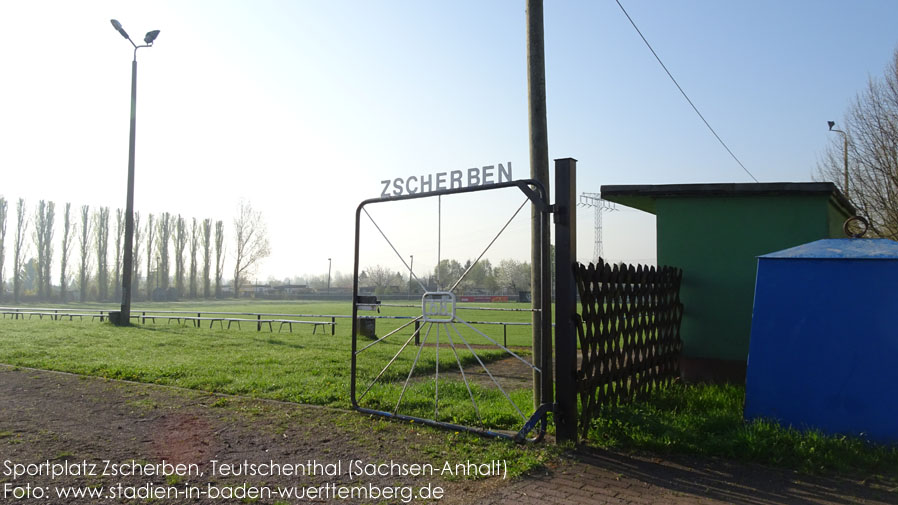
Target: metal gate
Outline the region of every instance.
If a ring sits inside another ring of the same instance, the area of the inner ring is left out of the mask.
[[[511,391],[502,385],[502,377],[489,369],[502,356],[540,375],[541,381],[552,380],[541,373],[547,369],[549,357],[544,355],[541,363],[533,363],[478,327],[466,313],[475,310],[513,310],[509,309],[468,307],[458,304],[457,288],[528,202],[532,203],[541,215],[540,233],[543,238],[549,233],[546,217],[550,211],[544,187],[535,180],[518,180],[482,186],[460,188],[408,195],[370,199],[361,202],[356,210],[352,321],[351,399],[353,408],[360,412],[446,428],[523,441],[537,427],[537,439],[545,433],[547,414],[553,407],[545,402],[536,409],[524,407],[520,391]],[[415,274],[412,268],[365,207],[388,202],[426,198],[440,198],[444,196],[501,189],[517,187],[526,197],[521,205],[459,278],[431,290]],[[367,217],[409,274],[409,282],[417,282],[424,292],[420,302],[420,311],[411,316],[389,316],[402,323],[379,338],[373,335],[374,316],[361,317],[358,311],[378,308],[377,301],[359,294],[360,228],[363,213]],[[539,310],[544,314],[551,314],[550,289],[544,288]],[[549,253],[543,250],[540,270],[545,274],[549,268]],[[447,395],[456,399],[463,398],[470,407],[463,409],[455,402],[444,400]],[[476,369],[482,381],[474,381],[471,369]],[[482,406],[490,405],[490,415],[485,415]],[[520,427],[516,430],[499,429],[510,425]],[[551,323],[544,317],[544,329]],[[532,405],[530,389],[527,402]],[[500,407],[494,408],[497,402],[503,402]],[[544,331],[545,339],[552,333]],[[518,420],[513,423],[508,416]]]

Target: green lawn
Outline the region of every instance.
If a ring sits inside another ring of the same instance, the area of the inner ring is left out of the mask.
[[[878,480],[888,487],[898,488],[898,446],[889,447],[871,444],[857,438],[824,435],[818,432],[803,432],[763,420],[747,422],[742,419],[745,387],[730,385],[702,385],[686,386],[676,384],[652,395],[644,401],[625,405],[603,407],[598,417],[592,422],[588,436],[590,443],[601,447],[645,451],[656,454],[687,454],[725,458],[793,469],[808,473],[836,473],[861,480]]]
[[[160,321],[121,329],[93,321],[10,320],[0,320],[0,363],[178,386],[202,390],[345,408],[350,406],[350,358],[351,340],[349,319],[337,319],[336,336],[326,332],[313,335],[310,327],[294,328],[294,333],[258,331],[253,323],[238,329],[198,328]],[[588,443],[603,447],[659,453],[682,453],[731,458],[812,472],[878,475],[898,486],[898,448],[877,447],[856,439],[798,432],[767,422],[745,423],[742,418],[743,386],[674,386],[644,401],[625,406],[605,407],[589,429]],[[447,380],[444,372],[457,367],[455,354],[446,345],[445,332],[441,332],[439,399],[439,421],[478,426],[480,418],[490,428],[518,429],[522,421],[501,392],[487,383],[472,383],[469,390],[461,380]],[[374,410],[394,410],[419,348],[412,344],[396,355],[412,334],[410,326],[359,354],[358,395],[362,395],[389,360],[396,359],[359,403]],[[227,301],[135,305],[134,311],[187,310],[194,312],[236,312],[335,315],[350,315],[349,302],[241,302]],[[434,415],[436,348],[424,345],[402,400],[401,414],[430,418]],[[530,312],[460,311],[460,316],[469,321],[529,321]],[[510,326],[507,334],[508,342],[520,354],[529,358],[530,326]],[[485,345],[475,350],[484,362],[508,356],[477,333],[461,329],[471,343]],[[530,390],[524,386],[507,391],[526,416],[530,414]],[[474,357],[453,335],[463,367],[479,367]],[[420,314],[420,309],[383,307],[379,315],[407,316]],[[379,337],[408,321],[383,319],[377,321]],[[502,326],[481,326],[481,331],[502,342]],[[109,305],[90,305],[83,308],[116,309]],[[494,304],[498,307],[527,307],[522,304]],[[479,411],[474,411],[469,398],[476,397]],[[360,347],[373,341],[359,338]]]
[[[157,383],[210,391],[346,408],[350,406],[351,319],[337,319],[336,335],[320,331],[313,335],[311,326],[296,326],[292,334],[287,330],[270,332],[266,326],[258,332],[254,323],[226,329],[204,322],[201,328],[161,320],[120,329],[97,321],[55,321],[47,319],[0,320],[0,362],[111,378]],[[402,393],[401,414],[433,418],[436,389],[433,379],[437,363],[434,330],[427,339],[428,345],[420,348],[409,342],[414,328],[413,324],[358,354],[357,390],[361,405],[371,409],[393,411]],[[463,382],[441,376],[439,386],[440,420],[464,424],[483,423],[491,428],[514,428],[521,424],[520,417],[498,389],[471,383],[470,392]],[[286,314],[351,315],[350,303],[314,302],[246,302],[218,301],[134,305],[132,313],[165,311],[273,313]],[[453,335],[458,355],[448,347],[445,332],[441,330],[439,364],[442,373],[462,367],[480,367],[474,355]],[[478,357],[486,363],[508,355],[476,332],[458,324],[458,328],[473,347]],[[466,320],[493,321],[526,320],[530,313],[478,311]],[[529,327],[508,327],[509,346],[529,344]],[[507,392],[527,416],[530,412],[530,392],[524,388]],[[378,319],[376,332],[380,338],[409,320]],[[407,316],[420,314],[419,308],[383,307],[379,316]],[[501,325],[477,326],[480,331],[501,343],[503,337]],[[83,305],[66,309],[115,309],[108,305]],[[373,340],[359,338],[359,349]],[[469,396],[476,398],[479,411],[475,411]],[[527,348],[515,350],[526,357]],[[394,359],[392,365],[381,373],[385,365]],[[413,361],[415,370],[408,380]]]

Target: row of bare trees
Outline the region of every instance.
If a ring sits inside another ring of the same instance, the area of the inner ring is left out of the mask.
[[[868,220],[872,234],[876,236],[898,240],[898,50],[896,50],[882,77],[870,77],[866,88],[858,94],[850,106],[840,127],[846,132],[849,187],[844,189],[844,145],[842,136],[834,136],[818,164],[818,178],[832,181],[845,191],[860,214]]]
[[[113,218],[108,207],[91,208],[83,204],[74,216],[71,202],[64,205],[58,260],[59,269],[58,285],[54,286],[52,280],[56,210],[56,203],[40,200],[29,219],[25,199],[16,201],[14,234],[11,238],[12,273],[5,272],[7,244],[8,201],[0,195],[0,298],[7,298],[8,289],[5,280],[9,277],[12,298],[17,304],[25,295],[43,301],[54,300],[109,301],[121,298],[125,215],[121,209],[116,209]],[[166,212],[157,215],[134,213],[132,292],[133,299],[212,298],[223,297],[226,253],[224,223],[220,220],[188,218]],[[242,284],[258,263],[270,254],[264,221],[248,202],[241,202],[234,224],[235,263],[233,293],[238,294]],[[77,245],[78,257],[74,272],[71,263]],[[70,291],[77,284],[77,297]]]
[[[367,268],[359,275],[361,287],[372,287],[376,294],[385,294],[409,292],[421,292],[421,284],[429,290],[446,289],[453,286],[458,281],[457,291],[461,293],[516,293],[521,290],[530,290],[530,263],[508,258],[502,260],[495,266],[486,258],[474,264],[469,258],[464,264],[454,259],[444,259],[434,268],[432,273],[416,275],[417,280],[411,279],[410,285],[408,272],[396,271],[378,264]]]

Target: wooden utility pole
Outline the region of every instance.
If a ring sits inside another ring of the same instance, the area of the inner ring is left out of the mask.
[[[542,183],[545,189],[547,199],[550,192],[549,184],[545,68],[543,4],[542,0],[526,0],[528,93],[529,115],[530,177]],[[542,274],[543,250],[547,255],[549,250],[548,229],[549,223],[547,214],[540,213],[535,205],[531,205],[531,301],[533,309],[540,308],[544,289],[551,289],[551,282]],[[534,364],[540,368],[545,379],[551,378],[551,332],[544,334],[544,322],[551,319],[551,313],[544,313],[534,310],[532,318]],[[534,372],[534,403],[536,408],[546,401],[551,401],[551,382],[542,378],[539,373]]]

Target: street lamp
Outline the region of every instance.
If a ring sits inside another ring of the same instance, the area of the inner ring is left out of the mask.
[[[329,266],[328,271],[327,291],[328,297],[330,294],[331,274],[332,259],[328,257]]]
[[[147,33],[144,39],[144,45],[137,46],[125,31],[119,21],[112,19],[111,24],[121,35],[131,43],[134,48],[132,64],[131,81],[131,102],[129,152],[126,208],[125,237],[123,256],[122,287],[122,299],[121,310],[116,324],[123,326],[130,324],[132,275],[133,265],[133,243],[134,223],[133,212],[135,141],[136,119],[136,86],[137,68],[136,53],[139,48],[152,46],[160,31],[154,30]]]
[[[842,134],[844,142],[843,152],[844,166],[844,193],[846,198],[850,197],[849,196],[849,186],[848,163],[848,138],[847,133],[843,131],[838,129],[834,129],[835,123],[834,121],[828,121],[829,130],[833,132],[837,132]]]

